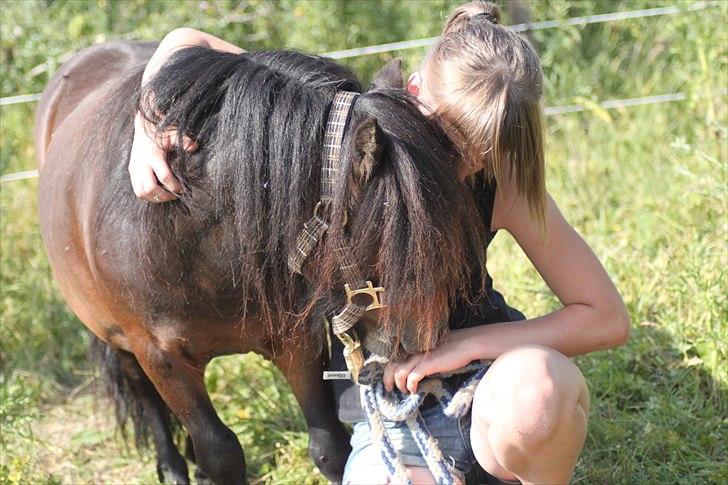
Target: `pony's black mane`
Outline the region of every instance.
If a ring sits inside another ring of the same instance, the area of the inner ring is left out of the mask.
[[[170,161],[174,172],[189,188],[179,201],[161,206],[139,203],[133,208],[140,213],[141,234],[154,234],[161,225],[177,232],[180,217],[205,219],[208,231],[219,231],[221,247],[213,256],[226,260],[215,267],[227,267],[228,286],[241,292],[242,311],[256,312],[272,325],[290,328],[301,320],[300,312],[311,306],[305,296],[305,282],[287,268],[286,258],[318,198],[323,134],[330,103],[337,90],[361,92],[361,86],[351,71],[326,58],[286,51],[233,54],[198,48],[179,50],[137,96],[145,117],[160,131],[173,128],[198,140],[201,148],[190,155],[179,146]],[[426,295],[445,284],[451,295],[465,287],[469,281],[468,266],[482,262],[482,227],[470,192],[455,178],[455,150],[438,124],[425,118],[404,90],[378,88],[361,95],[354,104],[344,143],[344,162],[337,185],[332,224],[320,260],[319,294],[333,288],[335,263],[332,250],[346,238],[368,276],[379,275],[382,284],[391,289],[390,304],[399,298],[421,298],[422,328],[433,330],[427,314],[434,310]],[[384,136],[383,157],[370,183],[358,192],[356,204],[352,206],[353,180],[349,177],[353,126],[373,116]],[[152,251],[154,245],[148,238],[140,244],[140,253]],[[347,209],[353,215],[345,231],[342,216]],[[175,251],[166,249],[172,258]]]

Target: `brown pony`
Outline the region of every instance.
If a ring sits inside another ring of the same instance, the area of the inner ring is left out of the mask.
[[[244,483],[246,462],[236,435],[219,420],[204,387],[204,367],[215,356],[255,351],[272,360],[285,376],[302,409],[310,431],[310,451],[317,466],[330,480],[340,480],[349,448],[347,432],[337,420],[330,391],[321,378],[327,362],[323,318],[344,306],[343,283],[333,251],[345,242],[367,279],[386,288],[387,309],[367,311],[361,332],[373,342],[391,342],[377,351],[422,351],[435,345],[446,329],[449,299],[468,284],[470,263],[481,261],[482,232],[470,191],[458,182],[455,151],[438,124],[425,118],[401,87],[399,67],[383,69],[369,90],[358,97],[349,113],[329,218],[331,228],[304,268],[305,277],[291,272],[285,261],[319,197],[322,146],[329,104],[337,90],[362,91],[352,72],[325,58],[293,52],[254,52],[237,55],[198,48],[184,49],[174,56],[144,90],[139,87],[143,68],[155,44],[109,43],[81,51],[62,67],[45,90],[38,110],[35,135],[40,168],[39,207],[42,234],[53,271],[65,300],[94,335],[112,391],[134,420],[136,432],[148,425],[157,452],[159,480],[188,484],[188,466],[172,440],[174,416],[186,427],[197,468],[216,483]],[[136,199],[126,174],[135,114],[139,109],[160,131],[172,127],[198,140],[201,148],[191,155],[179,147],[169,163],[187,188],[180,200],[159,206]]]

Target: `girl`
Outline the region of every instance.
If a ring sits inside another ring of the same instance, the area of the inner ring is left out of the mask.
[[[526,38],[501,26],[499,9],[492,4],[476,1],[459,7],[449,17],[442,36],[428,53],[420,69],[410,77],[406,88],[420,101],[423,111],[442,120],[471,168],[462,176],[471,178],[492,236],[501,228],[511,233],[563,306],[559,310],[530,320],[507,306],[486,273],[485,292],[469,299],[477,302],[476,306],[456,305],[451,318],[449,337],[436,350],[388,365],[384,377],[386,388],[416,393],[419,382],[428,375],[457,369],[476,359],[494,361],[476,391],[470,416],[456,421],[444,416],[438,405],[421,411],[430,430],[463,479],[479,467],[499,480],[527,483],[568,483],[585,438],[590,397],[582,374],[568,357],[622,345],[629,339],[629,322],[625,306],[605,270],[585,242],[564,219],[545,188],[542,116],[541,109],[542,77],[536,53]],[[172,136],[164,136],[159,146],[138,123],[129,168],[136,195],[154,202],[168,201],[183,189],[164,162],[164,154],[175,142]],[[344,483],[388,483],[387,472],[371,441],[370,431],[357,404],[355,389],[340,389],[340,416],[355,422],[351,453],[345,470]],[[147,66],[143,79],[148,79],[175,50],[192,44],[237,52],[241,49],[208,35],[186,28],[169,33]],[[413,482],[432,483],[433,479],[406,426],[388,422],[392,438]],[[187,146],[194,150],[194,142],[186,140]]]

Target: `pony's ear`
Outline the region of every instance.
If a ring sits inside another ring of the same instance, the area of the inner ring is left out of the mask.
[[[396,88],[400,89],[404,87],[401,66],[401,60],[398,58],[394,58],[376,73],[368,90],[371,90],[379,88]]]
[[[379,164],[382,155],[383,139],[383,134],[375,118],[370,116],[362,121],[356,126],[353,138],[352,174],[354,182],[359,186],[363,186],[367,183]]]

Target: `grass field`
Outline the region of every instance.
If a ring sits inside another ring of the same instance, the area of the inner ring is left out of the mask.
[[[581,104],[593,107],[600,100],[686,92],[684,101],[547,117],[548,188],[567,218],[592,246],[613,278],[628,307],[633,327],[631,343],[621,348],[576,358],[588,381],[592,397],[589,435],[573,483],[728,483],[728,297],[728,115],[726,89],[728,85],[728,3],[717,3],[702,11],[581,27],[563,27],[533,33],[546,75],[546,105]],[[64,304],[52,280],[39,235],[35,202],[36,179],[0,185],[0,332],[0,483],[147,483],[156,481],[153,459],[123,445],[114,430],[106,402],[94,400],[95,375],[85,362],[86,331]],[[165,2],[3,2],[0,20],[0,96],[39,91],[67,52],[110,38],[156,39],[177,25],[194,25],[249,47],[293,46],[315,52],[436,35],[448,10],[459,2],[435,1],[428,4],[386,1],[372,3],[187,1],[174,10]],[[253,354],[215,360],[208,370],[207,385],[224,421],[237,433],[247,453],[250,480],[255,483],[322,483],[307,457],[305,425],[292,395],[274,367]],[[508,234],[498,234],[488,255],[489,270],[510,304],[532,317],[551,311],[559,304]],[[0,167],[2,174],[34,168],[31,128],[34,104],[0,107]],[[668,2],[549,2],[529,3],[535,21],[663,5]],[[350,64],[366,78],[389,54],[351,59]],[[415,68],[423,50],[403,52],[407,67]]]

